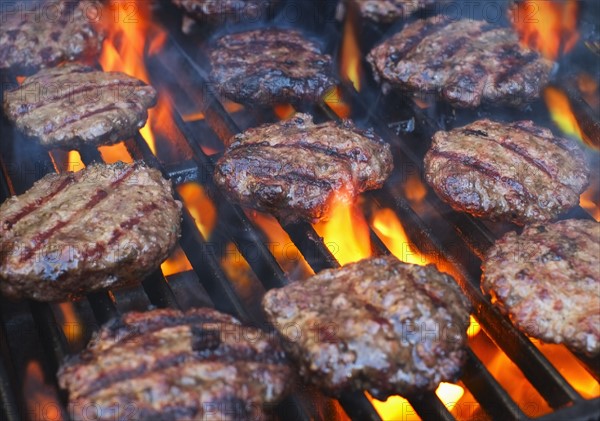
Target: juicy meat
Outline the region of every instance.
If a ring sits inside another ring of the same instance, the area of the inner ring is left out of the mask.
[[[172,0],[174,4],[182,9],[189,16],[197,20],[218,23],[230,20],[234,21],[255,20],[259,17],[264,16],[267,12],[278,0],[176,0]]]
[[[434,0],[353,0],[358,6],[361,16],[376,22],[389,23],[399,19],[405,18],[418,10],[430,5],[434,4]]]
[[[550,130],[536,126],[530,121],[507,123],[480,120],[463,127],[454,129],[448,132],[442,131],[435,134],[431,148],[425,156],[426,179],[440,197],[457,210],[468,212],[476,216],[522,224],[551,220],[579,203],[579,196],[585,189],[588,183],[589,171],[584,154],[574,141],[554,136]]]
[[[33,73],[41,68],[53,66],[61,62],[95,57],[101,52],[103,35],[96,30],[94,26],[98,16],[102,11],[101,6],[98,2],[85,0],[79,2],[70,0],[47,0],[45,1],[26,1],[6,3],[2,9],[0,31],[0,69],[8,69],[20,75]]]
[[[409,394],[435,389],[441,381],[456,380],[466,356],[466,330],[468,326],[470,307],[453,278],[439,272],[433,265],[423,266],[405,264],[392,257],[366,259],[334,270],[325,270],[303,282],[293,283],[283,288],[269,291],[263,299],[263,306],[269,320],[284,337],[284,346],[289,355],[297,364],[304,380],[335,396],[348,391],[365,389],[379,400],[393,394]]]
[[[300,219],[315,221],[326,216],[334,198],[352,201],[361,191],[379,188],[390,174],[393,166],[390,147],[372,132],[361,131],[348,121],[341,123],[329,122],[315,125],[310,115],[298,114],[290,120],[251,129],[234,137],[216,166],[215,179],[231,199],[245,206],[272,213],[286,221],[292,221]]]
[[[210,53],[210,60],[212,67],[210,78],[221,95],[238,102],[249,104],[270,105],[278,103],[303,102],[316,102],[331,88],[337,83],[332,74],[332,60],[330,56],[322,53],[316,44],[305,38],[299,31],[284,29],[270,28],[232,34],[219,38]]]
[[[455,21],[438,16],[423,20],[419,20],[404,27],[401,31],[370,51],[367,59],[371,65],[376,79],[384,84],[384,90],[388,90],[390,86],[413,92],[435,93],[457,107],[473,108],[485,103],[502,104],[520,106],[538,98],[541,89],[547,82],[554,63],[543,58],[535,51],[520,44],[517,35],[509,28],[498,28],[483,21],[465,20]]]
[[[200,308],[184,312],[168,309],[128,313],[104,326],[81,354],[67,361],[58,372],[59,385],[68,391],[70,403],[74,408],[95,407],[102,416],[95,418],[102,421],[115,420],[114,409],[128,410],[127,420],[203,420],[212,419],[237,421],[264,419],[263,406],[275,404],[286,392],[293,383],[293,374],[277,341],[265,332],[243,325],[232,317],[212,309]]]
[[[508,314],[515,325],[529,335],[549,343],[563,343],[576,352],[582,352],[592,356],[600,354],[600,267],[599,263],[600,249],[600,224],[594,221],[566,220],[543,226],[527,226],[520,236],[514,232],[509,233],[499,240],[487,253],[482,266],[484,273],[482,284],[482,291],[491,295],[494,302],[503,312]]]
[[[173,199],[173,191],[170,182],[164,179],[158,170],[149,168],[140,162],[129,165],[121,163],[110,165],[95,164],[77,173],[48,174],[24,194],[10,198],[0,208],[0,289],[6,296],[30,298],[41,301],[60,300],[106,288],[119,286],[142,280],[160,265],[168,256],[176,244],[180,232],[181,204]]]
[[[120,72],[105,72],[75,64],[71,64],[61,67],[42,70],[33,76],[26,78],[17,89],[5,92],[3,105],[6,114],[20,130],[37,139],[45,146],[71,149],[86,145],[112,144],[133,136],[146,122],[148,116],[147,109],[155,105],[157,95],[154,88],[137,79]]]

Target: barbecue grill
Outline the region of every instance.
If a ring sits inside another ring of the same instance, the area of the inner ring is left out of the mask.
[[[522,334],[480,293],[480,258],[497,237],[514,227],[504,224],[491,224],[454,211],[421,184],[422,160],[432,134],[441,128],[457,127],[484,115],[508,119],[528,118],[557,130],[542,99],[523,111],[492,107],[458,111],[427,99],[394,93],[384,96],[361,61],[368,49],[402,23],[383,26],[359,21],[352,10],[333,0],[282,1],[265,15],[250,22],[226,22],[214,27],[198,27],[188,35],[181,33],[182,13],[167,0],[134,3],[130,1],[111,2],[116,22],[127,26],[128,13],[137,13],[130,25],[145,23],[148,39],[141,56],[148,78],[162,96],[157,110],[150,114],[151,131],[145,131],[115,147],[83,148],[76,152],[46,151],[26,139],[2,117],[1,148],[0,201],[23,192],[46,173],[104,161],[142,159],[172,180],[185,207],[178,252],[138,286],[94,293],[78,301],[52,304],[0,299],[0,396],[2,420],[95,419],[94,408],[69,408],[65,394],[56,387],[56,372],[61,361],[82,349],[99,326],[121,313],[155,307],[190,308],[200,306],[215,307],[253,325],[268,328],[257,304],[265,290],[280,287],[316,271],[338,267],[351,235],[339,235],[332,241],[319,227],[306,223],[283,224],[232,204],[215,188],[212,178],[213,167],[226,140],[244,129],[280,119],[293,110],[285,103],[266,111],[238,106],[216,96],[207,78],[208,65],[203,50],[209,38],[241,27],[271,24],[302,27],[338,59],[338,75],[348,74],[343,61],[351,31],[357,42],[359,92],[344,75],[339,86],[318,104],[296,108],[314,115],[317,121],[350,117],[360,126],[371,127],[393,146],[396,170],[381,190],[365,193],[353,211],[362,215],[373,255],[399,254],[375,220],[379,210],[385,209],[405,229],[404,256],[421,256],[453,274],[475,309],[473,315],[482,331],[471,335],[468,357],[459,385],[465,393],[451,405],[433,391],[396,402],[403,419],[448,420],[459,419],[498,419],[589,420],[600,418],[599,378],[600,360],[562,350],[560,362],[543,346]],[[345,395],[337,401],[324,397],[315,390],[299,385],[297,391],[274,409],[274,417],[284,420],[333,419],[374,420],[389,419],[390,403],[385,408],[360,391]],[[582,39],[570,54],[564,56],[554,80],[570,99],[574,113],[590,139],[598,141],[600,124],[575,85],[566,86],[581,69],[590,72],[597,81],[600,76],[600,59],[586,47]],[[580,24],[589,32],[581,38],[597,36],[592,1],[580,5],[591,19]],[[485,354],[487,348],[502,356],[506,368],[499,370]],[[566,218],[592,218],[589,212],[578,206]],[[2,74],[3,89],[16,85],[16,75]],[[130,419],[136,408],[123,408],[115,419]],[[505,13],[509,2],[483,2]],[[132,40],[122,37],[112,41],[119,49]],[[300,251],[292,256],[276,250],[285,246]],[[596,184],[599,165],[597,152],[589,152],[594,160]],[[202,214],[203,206],[212,207],[212,217]],[[576,378],[585,377],[588,386],[579,386]],[[513,386],[523,386],[527,392],[519,395]],[[422,13],[441,13],[437,6]],[[471,2],[453,2],[458,9]],[[194,204],[189,196],[190,188],[196,193]],[[508,382],[502,370],[513,372]],[[562,366],[576,367],[578,375]]]

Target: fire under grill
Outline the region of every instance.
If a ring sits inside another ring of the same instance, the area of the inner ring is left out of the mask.
[[[218,98],[207,79],[208,65],[203,48],[209,36],[240,28],[228,23],[186,35],[180,33],[182,14],[166,0],[153,2],[111,2],[116,22],[127,28],[142,27],[148,37],[140,54],[142,67],[162,98],[150,116],[149,129],[118,145],[67,152],[37,148],[2,118],[0,201],[24,192],[47,172],[61,172],[98,161],[141,160],[158,169],[177,186],[177,198],[185,204],[181,238],[175,254],[139,286],[90,294],[79,301],[49,304],[0,298],[0,399],[2,420],[55,420],[82,417],[67,406],[66,395],[57,388],[56,371],[66,356],[80,351],[99,326],[121,313],[153,307],[185,309],[208,306],[233,315],[247,323],[269,329],[257,304],[265,291],[344,263],[349,242],[356,242],[351,232],[354,219],[337,229],[345,232],[332,238],[326,229],[306,223],[283,224],[228,202],[212,183],[213,166],[228,138],[248,128],[287,117],[294,109],[285,103],[268,110],[245,108]],[[365,52],[392,29],[365,23],[352,25],[350,14],[344,19],[337,1],[281,1],[265,19],[268,23],[299,27],[313,34],[338,61],[338,73],[343,81],[317,105],[298,107],[321,121],[350,117],[360,126],[371,127],[392,145],[396,168],[382,189],[364,194],[349,214],[359,214],[372,255],[396,254],[437,264],[455,276],[474,309],[467,362],[458,386],[463,393],[449,397],[440,390],[382,404],[357,391],[334,401],[303,385],[275,409],[273,417],[284,420],[333,419],[373,420],[406,419],[444,420],[463,419],[497,419],[590,420],[600,418],[598,391],[600,360],[572,354],[559,346],[542,345],[520,333],[480,292],[480,257],[501,234],[515,227],[488,223],[454,211],[423,185],[422,164],[430,136],[439,129],[459,126],[478,117],[500,114],[504,118],[530,118],[543,125],[554,127],[543,99],[524,112],[486,107],[473,111],[457,111],[440,104],[424,106],[421,100],[395,93],[383,97],[365,66],[359,66]],[[568,93],[590,138],[599,139],[598,123],[573,88],[561,85],[583,67],[598,80],[600,70],[597,55],[592,67],[578,58],[585,55],[583,42],[568,56],[576,65],[561,66],[554,80]],[[357,38],[359,91],[345,78],[349,31]],[[121,61],[126,61],[123,51],[134,35],[125,29],[110,39]],[[578,206],[566,218],[592,218],[589,212]],[[2,74],[3,87],[16,85],[15,75]],[[129,419],[136,409],[127,407],[114,419]],[[404,236],[390,234],[383,229],[398,225]],[[598,154],[594,154],[595,172],[598,177]],[[137,12],[129,27],[126,16]],[[91,409],[87,418],[96,419]]]

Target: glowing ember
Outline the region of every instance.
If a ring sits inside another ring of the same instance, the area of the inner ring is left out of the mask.
[[[539,0],[518,2],[513,12],[514,25],[523,43],[541,52],[544,57],[555,60],[562,54],[570,51],[576,44],[579,38],[577,27],[579,6],[576,0],[558,1]]]
[[[206,240],[209,238],[216,224],[217,218],[217,213],[216,208],[206,193],[202,186],[196,183],[188,183],[178,186],[177,190],[183,199],[184,205],[188,210],[193,218],[198,229]]]
[[[183,121],[186,122],[190,122],[197,121],[205,119],[205,114],[201,112],[195,112],[187,114],[186,114],[182,116]]]
[[[370,256],[371,252],[369,229],[362,213],[356,210],[342,194],[333,200],[332,207],[327,219],[319,222],[313,225],[317,233],[323,238],[325,243],[331,252],[340,264],[344,265],[348,263],[357,261]]]
[[[288,104],[279,104],[281,105],[276,105],[274,108],[274,112],[277,117],[281,120],[287,120],[291,118],[295,113],[296,111],[294,107],[292,105]]]
[[[151,2],[135,2],[135,15],[131,17],[131,4],[116,0],[111,0],[108,7],[113,13],[105,13],[102,24],[108,35],[104,43],[101,56],[99,61],[105,71],[120,71],[149,83],[149,78],[144,61],[146,50],[150,54],[157,52],[162,46],[167,38],[165,31],[152,22],[150,7]],[[149,118],[147,123],[140,131],[153,153],[156,155],[155,130],[164,117],[169,118],[170,110],[167,104],[160,97],[157,106],[149,111]]]
[[[340,91],[339,87],[336,86],[326,93],[324,97],[324,101],[334,112],[337,116],[343,119],[349,118],[351,111],[349,105],[344,102]]]
[[[565,93],[558,89],[553,87],[547,87],[544,91],[544,97],[552,118],[555,123],[566,135],[573,136],[580,140],[584,140],[584,135],[577,121],[573,112],[568,98]]]
[[[121,161],[128,163],[133,163],[133,158],[129,153],[124,142],[121,142],[116,144],[107,146],[102,146],[98,148],[101,154],[103,161],[109,164],[115,163]]]
[[[598,81],[592,76],[586,73],[582,73],[577,76],[577,85],[586,102],[595,110],[598,111],[600,108],[600,87]]]
[[[596,185],[593,185],[581,195],[580,200],[580,206],[586,210],[596,221],[600,222],[600,186]]]
[[[427,193],[427,188],[422,181],[419,175],[415,174],[407,179],[403,187],[406,198],[410,201],[415,203],[419,203],[426,197]]]
[[[65,337],[71,343],[75,343],[79,342],[82,338],[83,332],[83,325],[76,312],[74,306],[71,302],[63,302],[58,304],[63,318],[62,327],[63,332]]]
[[[76,172],[77,172],[85,168],[85,166],[81,159],[80,153],[77,151],[73,150],[68,153],[67,166],[67,171]]]
[[[182,249],[178,245],[169,258],[161,264],[161,271],[165,277],[191,270],[192,270],[192,266]]]
[[[24,390],[24,394],[27,398],[27,409],[29,417],[32,419],[59,421],[66,419],[66,414],[64,414],[59,403],[60,401],[53,388],[45,382],[43,371],[40,365],[37,361],[30,361],[27,365],[26,371],[23,383]]]
[[[275,257],[279,264],[286,273],[290,280],[298,280],[305,279],[314,273],[300,252],[287,234],[274,217],[254,211],[248,211],[248,216],[263,232],[269,238],[268,248]]]
[[[428,261],[426,257],[418,251],[408,238],[402,225],[394,212],[390,209],[383,209],[375,211],[372,224],[373,228],[380,238],[392,253],[400,260],[407,263],[422,265],[426,265]]]
[[[343,79],[352,83],[357,92],[361,90],[361,76],[362,72],[361,63],[361,59],[362,55],[360,49],[356,32],[357,20],[354,12],[354,8],[350,7],[345,19],[343,37],[341,49],[341,56],[340,71]]]

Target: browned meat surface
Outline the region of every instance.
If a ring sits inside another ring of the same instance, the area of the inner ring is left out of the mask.
[[[332,60],[330,56],[322,53],[317,45],[303,36],[300,32],[293,30],[270,28],[227,35],[217,40],[209,55],[212,68],[210,78],[221,95],[240,103],[266,105],[295,102],[316,102],[331,88],[337,83],[332,74]]]
[[[271,213],[286,221],[292,221],[300,219],[314,221],[326,217],[334,196],[351,201],[362,191],[379,188],[392,171],[393,163],[389,145],[371,132],[360,131],[349,121],[339,124],[332,122],[315,125],[310,115],[298,114],[290,120],[247,130],[233,138],[224,155],[216,165],[215,180],[231,199],[245,206]]]
[[[160,265],[168,256],[176,244],[180,232],[181,204],[173,199],[172,185],[157,170],[146,167],[143,163],[127,164],[119,163],[111,165],[95,164],[77,173],[49,174],[37,182],[24,194],[10,198],[0,208],[0,289],[6,296],[30,298],[41,301],[60,300],[106,288],[119,286],[142,280]]]
[[[441,381],[452,381],[457,378],[466,355],[466,331],[469,321],[469,306],[459,287],[450,276],[441,273],[432,265],[423,267],[403,263],[392,257],[366,259],[339,269],[323,271],[305,281],[291,284],[283,288],[269,291],[263,299],[263,306],[269,320],[284,336],[284,346],[289,355],[297,364],[304,380],[335,396],[350,390],[367,390],[381,400],[392,394],[410,394],[435,389]]]
[[[93,419],[101,421],[114,420],[114,409],[128,409],[127,420],[180,420],[184,421],[216,419],[224,421],[231,421],[264,419],[263,406],[276,404],[293,384],[293,373],[288,365],[283,351],[273,336],[254,328],[245,326],[232,317],[212,309],[202,308],[184,312],[168,309],[129,313],[103,327],[81,354],[67,361],[58,371],[59,386],[68,390],[70,403],[73,408],[95,407],[102,416]]]
[[[81,2],[64,0],[29,1],[4,2],[0,16],[0,69],[8,69],[20,75],[33,73],[41,68],[55,65],[61,62],[94,57],[101,52],[103,36],[94,27],[98,14],[102,12],[100,3],[86,0]]]
[[[133,136],[146,122],[148,116],[147,109],[155,105],[157,95],[154,88],[137,79],[120,72],[105,72],[79,65],[71,64],[61,67],[42,70],[36,74],[25,79],[17,89],[5,92],[3,105],[5,113],[19,129],[38,140],[45,146],[71,149],[86,145],[112,144]]]
[[[515,325],[527,334],[545,342],[565,344],[573,350],[594,356],[600,354],[600,224],[594,221],[566,220],[544,226],[527,226],[521,235],[511,232],[502,238],[489,250],[483,263],[482,291],[491,295],[493,302],[504,312],[508,314]]]
[[[367,57],[376,78],[382,83],[386,92],[391,87],[421,93],[435,93],[457,107],[474,108],[486,103],[520,106],[538,98],[541,88],[547,83],[553,63],[543,58],[536,52],[520,44],[517,35],[509,28],[498,28],[483,21],[465,20],[455,21],[437,16],[424,20],[419,20],[404,27],[401,31],[372,50]]]
[[[353,0],[358,6],[361,16],[376,22],[389,23],[399,19],[405,18],[418,10],[434,3],[434,0]]]
[[[494,220],[500,220],[523,224],[551,220],[579,203],[579,196],[585,189],[588,183],[589,171],[584,154],[573,140],[553,136],[550,130],[536,126],[530,121],[507,123],[480,120],[463,127],[454,129],[448,132],[442,131],[435,134],[431,148],[425,156],[426,179],[440,197],[457,210]]]
[[[175,5],[179,7],[189,16],[194,19],[215,23],[222,23],[228,21],[254,21],[259,18],[265,16],[278,0],[176,0],[172,0]]]

